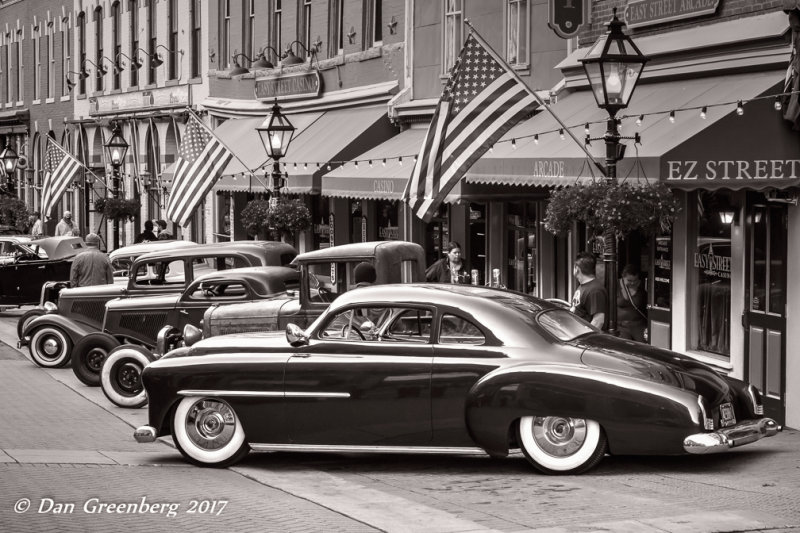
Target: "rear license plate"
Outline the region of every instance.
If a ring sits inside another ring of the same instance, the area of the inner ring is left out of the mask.
[[[725,403],[720,405],[720,423],[722,427],[726,427],[731,426],[736,424],[736,419],[734,411],[731,403]]]

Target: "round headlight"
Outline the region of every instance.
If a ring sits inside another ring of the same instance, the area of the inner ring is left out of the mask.
[[[197,342],[202,339],[202,331],[196,327],[189,324],[184,327],[183,334],[184,342],[186,346],[191,346]]]
[[[58,306],[54,303],[50,301],[44,303],[43,307],[46,314],[49,314],[57,312],[58,308]]]

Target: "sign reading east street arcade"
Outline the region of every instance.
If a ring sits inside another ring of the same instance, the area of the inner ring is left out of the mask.
[[[716,12],[720,0],[630,0],[625,9],[625,24],[630,28],[643,27],[678,20],[712,14]]]

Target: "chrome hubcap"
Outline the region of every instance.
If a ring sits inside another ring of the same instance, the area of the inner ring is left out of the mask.
[[[561,417],[535,417],[533,424],[533,437],[537,445],[546,453],[555,457],[563,457],[571,455],[579,450],[585,441],[587,430],[585,420]]]
[[[194,444],[203,449],[212,450],[220,449],[229,443],[234,435],[236,423],[234,413],[228,404],[222,401],[214,400],[202,400],[194,404],[187,415],[185,425],[188,436]]]
[[[51,357],[56,355],[60,350],[60,343],[55,339],[50,337],[41,342],[42,350],[44,354]]]

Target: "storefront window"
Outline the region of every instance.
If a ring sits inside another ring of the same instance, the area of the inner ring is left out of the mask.
[[[377,206],[378,220],[378,240],[400,240],[398,221],[398,202],[379,202]]]
[[[731,227],[734,210],[731,203],[730,193],[714,193],[702,191],[697,193],[696,212],[697,229],[693,257],[693,270],[694,317],[691,322],[693,330],[693,349],[730,356],[731,274]]]
[[[442,203],[427,228],[425,238],[426,264],[431,265],[443,256],[443,246],[450,241],[449,222],[449,204]]]
[[[478,270],[481,277],[480,281],[485,283],[484,277],[486,270],[486,205],[471,203],[468,208],[469,220],[469,256],[467,263],[471,270]],[[508,282],[505,280],[500,281],[504,284]]]
[[[317,195],[312,199],[313,241],[313,249],[317,250],[329,247],[331,244],[330,239],[332,228],[330,224],[330,205],[328,198]]]
[[[754,312],[767,312],[772,314],[783,315],[785,311],[785,288],[784,261],[787,253],[786,246],[786,224],[783,206],[760,204],[754,204],[752,214],[753,234],[751,256],[751,287],[750,310]]]
[[[652,303],[654,307],[667,310],[671,309],[671,305],[672,255],[672,237],[671,232],[667,234],[661,234],[656,237],[653,270]]]
[[[531,294],[536,294],[537,270],[537,243],[536,228],[537,214],[535,202],[508,203],[508,212],[506,218],[506,241],[508,261],[506,271],[506,284],[508,288]]]
[[[363,202],[360,200],[352,200],[350,203],[351,227],[351,234],[350,243],[367,242],[367,226],[366,213],[363,207]]]

